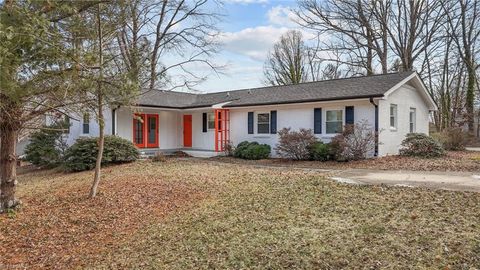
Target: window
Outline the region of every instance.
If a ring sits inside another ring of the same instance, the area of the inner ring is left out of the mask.
[[[412,133],[416,132],[416,109],[414,108],[410,108],[409,118],[410,128],[410,133]]]
[[[260,134],[269,134],[270,132],[270,114],[268,113],[261,113],[257,114],[257,133]]]
[[[326,133],[329,134],[333,134],[342,132],[343,126],[343,111],[341,110],[329,110],[331,111],[326,111]]]
[[[395,104],[391,104],[390,107],[390,127],[394,129],[398,128],[397,127],[397,105]]]
[[[63,132],[65,134],[71,133],[70,132],[70,128],[71,124],[70,121],[70,117],[67,115],[65,115],[64,118],[64,122],[65,128]]]
[[[208,113],[207,116],[207,128],[210,129],[215,129],[215,117],[214,113]]]
[[[89,132],[89,126],[90,118],[88,113],[84,113],[83,118],[83,134],[88,134]]]

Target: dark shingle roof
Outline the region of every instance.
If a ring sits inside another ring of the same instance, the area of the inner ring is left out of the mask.
[[[175,92],[159,91],[157,90],[148,92],[140,97],[138,105],[148,106],[174,108],[185,108],[208,107],[218,103],[231,102],[223,107],[234,107],[259,105],[297,103],[308,102],[376,97],[381,97],[391,88],[415,72],[411,72],[405,72],[359,77],[312,82],[293,85],[263,87],[259,88],[238,90],[204,94],[195,94]]]

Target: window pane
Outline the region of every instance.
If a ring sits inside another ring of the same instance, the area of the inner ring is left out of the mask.
[[[397,105],[395,104],[391,104],[390,107],[390,126],[395,128],[397,124]]]
[[[260,134],[266,134],[270,133],[269,126],[269,124],[258,124],[258,128],[257,132]]]
[[[207,114],[208,118],[208,129],[215,129],[215,124],[214,113],[209,113]]]
[[[326,125],[326,133],[329,134],[339,133],[342,132],[342,122],[327,122]]]
[[[148,117],[148,128],[149,126],[148,133],[148,143],[153,144],[155,143],[156,135],[156,118],[152,117]]]
[[[258,123],[269,123],[269,114],[267,113],[263,114],[259,114],[257,115]]]
[[[84,134],[88,134],[89,132],[89,124],[88,123],[84,123],[83,126],[83,132]]]
[[[138,121],[135,121],[135,142],[136,144],[140,144],[143,143],[143,124],[140,120],[136,120]]]
[[[343,121],[343,112],[340,110],[336,110],[334,111],[327,111],[326,114],[326,121]]]

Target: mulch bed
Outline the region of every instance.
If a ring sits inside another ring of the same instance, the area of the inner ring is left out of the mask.
[[[468,151],[450,151],[445,157],[429,159],[399,156],[389,156],[378,158],[358,161],[342,162],[330,161],[326,162],[312,161],[295,161],[283,159],[271,159],[251,161],[228,157],[216,157],[212,159],[222,162],[241,164],[273,166],[291,166],[311,168],[330,169],[364,169],[387,170],[402,170],[425,171],[480,171],[480,152]]]
[[[23,202],[23,206],[18,212],[0,216],[0,269],[7,268],[64,268],[68,269],[84,267],[86,262],[101,261],[103,253],[113,250],[120,246],[138,231],[152,223],[160,221],[167,215],[205,197],[202,192],[189,185],[163,181],[157,177],[143,173],[132,164],[105,169],[99,193],[95,199],[87,199],[92,176],[90,172],[62,176],[61,183],[55,182],[50,183],[51,179],[58,178],[58,174],[40,171],[41,178],[38,183],[33,183],[27,178],[34,178],[36,173],[26,173],[19,177],[20,182],[31,182],[27,185],[37,185],[38,189],[29,186],[29,193],[19,197]],[[131,165],[135,173],[120,175],[121,171],[126,172]]]

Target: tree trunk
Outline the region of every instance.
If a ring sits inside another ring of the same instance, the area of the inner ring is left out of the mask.
[[[104,127],[103,104],[103,94],[102,90],[103,70],[103,36],[102,29],[100,12],[101,8],[101,4],[98,4],[97,9],[98,32],[99,48],[99,79],[97,85],[97,100],[98,118],[99,128],[98,151],[93,184],[91,188],[89,197],[93,199],[96,195],[99,183],[101,176],[101,162],[103,157],[104,143]]]
[[[101,162],[103,157],[104,145],[104,123],[103,108],[102,104],[103,100],[100,95],[98,99],[99,103],[98,112],[99,132],[98,147],[98,151],[95,170],[94,179],[90,192],[90,198],[94,198],[96,195],[101,176]]]
[[[18,130],[9,126],[3,126],[0,131],[0,182],[1,180],[0,189],[0,213],[7,209],[15,207],[19,203],[16,199],[15,195],[16,187],[16,154],[15,152]]]
[[[475,70],[467,66],[468,70],[468,79],[467,86],[466,101],[467,123],[469,132],[473,134],[474,130],[474,110],[475,88],[475,83],[476,77]]]

